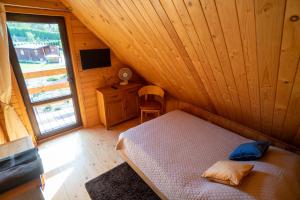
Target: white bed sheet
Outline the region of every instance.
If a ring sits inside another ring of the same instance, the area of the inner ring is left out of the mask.
[[[167,198],[172,200],[225,199],[267,199],[271,200],[280,199],[300,199],[300,156],[290,152],[274,147],[270,147],[267,153],[262,159],[255,161],[243,161],[255,165],[253,171],[245,178],[240,186],[236,187],[215,183],[201,177],[202,173],[217,161],[226,159],[231,151],[240,144],[251,140],[245,138],[213,124],[182,111],[176,110],[124,132],[119,137],[119,141],[116,148],[123,151],[126,155],[149,179]]]

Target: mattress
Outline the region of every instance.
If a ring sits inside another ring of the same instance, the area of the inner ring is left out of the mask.
[[[117,149],[123,152],[128,159],[136,166],[165,197],[172,200],[225,199],[268,199],[272,200],[279,199],[300,199],[300,156],[290,152],[271,146],[262,159],[255,161],[240,161],[255,165],[253,171],[242,181],[241,185],[235,187],[213,182],[201,177],[201,174],[212,165],[219,160],[226,160],[230,152],[241,143],[252,141],[239,135],[182,111],[176,110],[157,118],[130,129],[120,134]]]

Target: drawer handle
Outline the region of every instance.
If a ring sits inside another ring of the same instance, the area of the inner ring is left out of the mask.
[[[117,95],[114,95],[109,97],[113,98],[117,98],[119,96]]]

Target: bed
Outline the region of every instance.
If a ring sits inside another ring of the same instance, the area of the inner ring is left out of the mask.
[[[121,155],[128,163],[162,199],[178,200],[219,199],[268,199],[272,200],[279,199],[300,199],[300,156],[296,154],[271,146],[262,159],[255,161],[242,161],[256,165],[253,170],[242,182],[242,184],[236,187],[215,183],[201,177],[202,173],[217,161],[226,159],[231,151],[240,144],[250,140],[199,118],[182,111],[177,110],[168,113],[160,117],[130,129],[120,134],[117,149]]]

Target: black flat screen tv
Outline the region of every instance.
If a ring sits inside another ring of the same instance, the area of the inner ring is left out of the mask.
[[[83,70],[95,68],[107,67],[111,66],[110,51],[110,49],[91,49],[87,50],[80,50],[81,63],[82,65]]]

